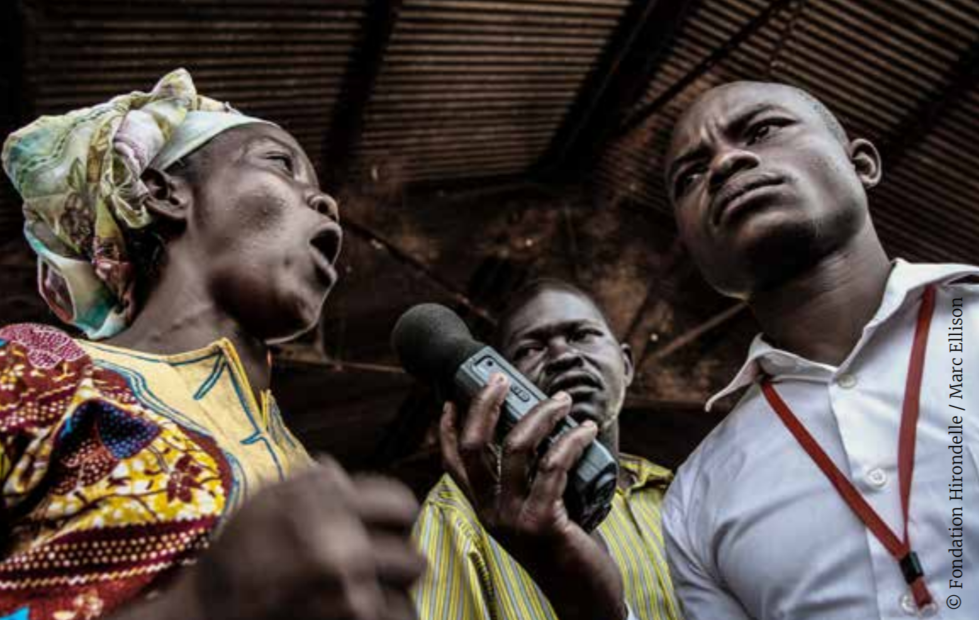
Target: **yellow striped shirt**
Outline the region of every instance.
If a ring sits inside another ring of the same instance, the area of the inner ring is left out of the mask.
[[[428,570],[412,594],[421,620],[558,620],[547,600],[527,573],[483,528],[468,500],[450,477],[446,474],[429,493],[413,531],[413,536],[429,563]],[[678,620],[680,614],[667,568],[661,524],[661,504],[672,475],[670,471],[638,457],[622,455],[619,464],[634,475],[635,481],[628,489],[617,489],[609,516],[598,528],[622,573],[627,603],[640,620]]]

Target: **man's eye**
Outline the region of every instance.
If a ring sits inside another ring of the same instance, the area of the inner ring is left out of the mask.
[[[765,139],[782,127],[785,123],[782,121],[774,119],[771,120],[761,121],[750,128],[747,141],[748,144],[754,144]]]
[[[536,345],[528,345],[517,348],[513,355],[513,360],[517,361],[525,358],[540,351],[540,346]]]
[[[674,184],[674,196],[677,197],[682,196],[690,188],[703,172],[700,166],[696,167],[693,167],[683,172],[676,177]]]
[[[576,342],[586,342],[592,339],[601,335],[601,333],[596,330],[592,329],[582,329],[578,330],[572,334],[572,340]]]

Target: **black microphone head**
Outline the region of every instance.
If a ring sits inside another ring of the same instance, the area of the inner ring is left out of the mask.
[[[392,332],[392,345],[403,367],[411,374],[421,379],[437,383],[451,382],[456,371],[463,362],[485,346],[473,338],[468,328],[459,316],[447,307],[432,302],[413,306],[399,318]]]

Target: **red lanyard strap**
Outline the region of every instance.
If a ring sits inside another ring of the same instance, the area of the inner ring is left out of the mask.
[[[902,413],[898,451],[898,469],[904,525],[903,539],[899,539],[868,503],[844,474],[840,471],[775,390],[769,378],[764,378],[761,385],[764,396],[774,411],[853,511],[899,563],[904,578],[911,587],[917,606],[922,608],[931,603],[932,598],[924,582],[924,572],[917,555],[911,550],[908,532],[909,501],[913,471],[917,422],[919,417],[921,385],[929,330],[935,303],[935,291],[932,285],[925,289],[918,317],[910,359]]]

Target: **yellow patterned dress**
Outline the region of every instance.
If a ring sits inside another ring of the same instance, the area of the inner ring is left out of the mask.
[[[231,342],[222,339],[200,350],[172,356],[155,356],[71,338],[56,328],[37,325],[18,325],[0,329],[0,545],[0,620],[86,620],[104,615],[119,605],[160,587],[176,568],[194,561],[225,517],[258,488],[310,463],[307,453],[285,427],[270,393],[256,401]]]

